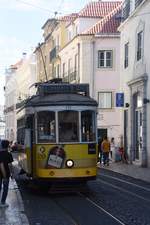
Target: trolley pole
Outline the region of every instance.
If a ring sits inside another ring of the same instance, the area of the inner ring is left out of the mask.
[[[46,72],[46,67],[44,59],[42,50],[39,42],[38,46],[42,59],[44,70],[46,81],[48,81],[47,70]]]

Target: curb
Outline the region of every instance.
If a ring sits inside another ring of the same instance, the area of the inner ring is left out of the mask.
[[[18,207],[20,214],[19,214],[21,222],[21,225],[30,225],[27,217],[25,213],[23,201],[21,195],[17,184],[15,180],[13,180],[13,184],[17,199]]]

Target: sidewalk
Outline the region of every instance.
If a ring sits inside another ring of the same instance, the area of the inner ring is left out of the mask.
[[[122,162],[113,162],[111,160],[109,166],[105,166],[101,165],[98,163],[98,167],[101,168],[108,170],[109,170],[125,175],[138,179],[143,180],[147,182],[150,182],[150,168],[143,168],[141,167],[137,164],[126,164]]]
[[[21,196],[16,183],[15,180],[10,180],[9,189],[8,197],[7,198],[7,202],[9,205],[9,207],[5,208],[0,208],[0,225],[29,225],[28,220],[25,214],[24,213],[24,208]]]

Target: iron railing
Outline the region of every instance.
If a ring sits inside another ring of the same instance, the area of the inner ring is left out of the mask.
[[[58,54],[60,47],[59,46],[55,46],[50,52],[50,62],[55,59],[58,55]]]
[[[137,8],[143,1],[144,0],[135,0],[135,8]]]
[[[64,83],[65,82],[71,82],[76,81],[77,77],[77,71],[68,71],[67,75],[64,75],[62,79]]]

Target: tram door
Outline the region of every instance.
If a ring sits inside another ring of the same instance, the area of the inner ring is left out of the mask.
[[[139,153],[142,147],[142,113],[140,109],[136,109],[135,112],[135,142],[136,146],[135,151],[135,159],[139,160]]]
[[[33,150],[34,134],[34,119],[33,115],[31,115],[27,117],[26,121],[25,136],[25,144],[24,142],[27,152],[28,150],[28,154],[27,167],[29,169],[25,170],[29,172],[27,173],[33,174],[33,169],[34,171],[33,164]]]

